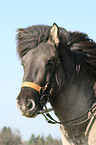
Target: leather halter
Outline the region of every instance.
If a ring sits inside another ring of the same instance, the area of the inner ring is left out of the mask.
[[[25,87],[29,87],[39,92],[39,94],[40,94],[42,87],[34,83],[26,81],[27,82],[23,82],[21,86],[21,88]]]

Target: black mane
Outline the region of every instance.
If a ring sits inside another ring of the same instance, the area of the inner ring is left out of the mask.
[[[71,41],[69,43],[69,47],[72,52],[74,56],[74,58],[76,62],[76,64],[81,66],[83,70],[92,76],[94,76],[96,79],[96,44],[93,40],[89,38],[87,34],[82,33],[78,32],[70,32]]]
[[[68,32],[64,29],[62,28],[58,28],[60,29],[60,33],[59,31],[61,38],[60,36],[61,40],[63,36],[64,44],[65,42],[71,52],[74,57],[74,58],[76,65],[80,65],[82,69],[91,75],[95,76],[96,79],[96,43],[85,34],[84,33],[76,32]],[[49,36],[49,31],[51,27],[50,26],[38,25],[37,26],[27,27],[29,28],[18,29],[17,40],[17,50],[19,54],[19,57],[22,58],[29,50],[33,49],[39,45],[39,44],[48,40]]]
[[[39,25],[35,26],[29,27],[28,28],[18,29],[17,40],[17,48],[18,48],[17,50],[19,54],[20,59],[21,58],[30,50],[35,48],[41,43],[47,41],[49,36],[47,35],[50,33],[48,33],[51,27],[47,26]]]

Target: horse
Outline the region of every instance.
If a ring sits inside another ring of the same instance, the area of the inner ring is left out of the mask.
[[[62,137],[62,141],[63,145],[96,145],[96,44],[93,40],[89,38],[87,34],[76,31],[72,32],[60,27],[59,28],[55,22],[52,26],[42,25],[34,25],[30,27],[24,28],[19,28],[17,31],[17,51],[22,64],[24,68],[24,74],[23,81],[20,92],[16,100],[17,104],[17,108],[21,111],[22,115],[29,117],[35,117],[41,113],[46,117],[47,122],[55,124],[58,123],[60,124],[60,129]],[[51,111],[49,107],[49,111],[45,105],[50,102],[55,114],[58,118],[59,122],[54,119],[50,114],[45,112]]]

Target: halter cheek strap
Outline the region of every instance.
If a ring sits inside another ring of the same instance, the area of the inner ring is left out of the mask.
[[[30,82],[25,81],[27,82],[23,82],[21,86],[21,88],[26,87],[27,87],[31,88],[39,92],[40,94],[40,92],[42,88],[42,87],[34,83]]]

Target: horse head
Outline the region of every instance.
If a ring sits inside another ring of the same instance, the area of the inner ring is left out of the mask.
[[[49,36],[47,40],[47,41],[41,43],[36,46],[35,49],[32,49],[25,54],[23,56],[21,59],[21,64],[23,65],[24,71],[23,84],[22,82],[21,90],[17,98],[17,106],[18,108],[24,116],[31,117],[35,117],[38,113],[39,110],[42,110],[45,105],[58,91],[58,89],[61,81],[59,76],[61,71],[62,72],[63,71],[59,60],[59,53],[58,49],[59,43],[59,29],[57,25],[55,24],[54,24],[49,31]]]

